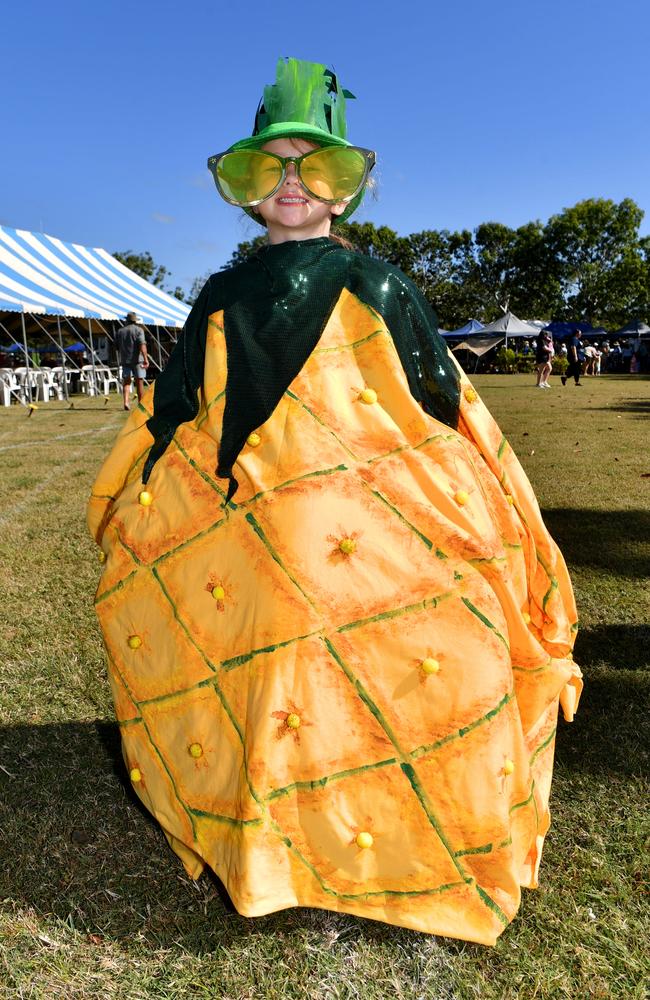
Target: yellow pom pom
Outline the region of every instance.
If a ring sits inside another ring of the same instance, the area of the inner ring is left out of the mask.
[[[203,754],[203,750],[202,746],[198,743],[193,743],[189,746],[188,751],[191,756],[196,759],[200,758]]]
[[[374,841],[372,835],[368,832],[363,831],[358,834],[356,838],[356,842],[357,846],[361,849],[367,849],[373,846]]]
[[[222,585],[217,585],[212,588],[211,592],[212,596],[215,600],[223,600],[225,596],[225,591]]]
[[[287,717],[286,722],[287,726],[292,729],[298,729],[301,724],[301,720],[299,715],[295,713],[290,713]]]
[[[503,771],[505,775],[511,775],[515,769],[515,765],[513,761],[509,759],[506,759],[503,767]]]
[[[438,660],[434,658],[427,658],[422,661],[421,668],[424,674],[430,675],[438,673],[440,669],[440,665]]]
[[[359,398],[363,403],[368,404],[373,404],[377,402],[377,395],[376,391],[371,388],[365,388],[360,392]]]
[[[256,432],[251,432],[247,438],[247,444],[251,447],[255,448],[261,443],[261,439],[260,435]]]
[[[130,771],[130,780],[135,784],[139,783],[142,779],[141,771],[137,768],[132,768]]]
[[[98,560],[100,564],[104,564],[106,561],[106,557],[107,559],[106,553],[102,550],[100,550],[98,554]]]
[[[455,493],[454,498],[455,502],[460,506],[465,505],[469,499],[469,494],[463,490],[459,490]]]
[[[464,391],[464,397],[468,403],[473,403],[478,399],[478,395],[476,391],[473,387],[467,387]]]
[[[128,637],[128,646],[133,650],[140,648],[142,644],[142,640],[140,636],[136,635],[132,635]]]
[[[141,506],[146,507],[150,506],[153,502],[153,496],[148,490],[144,490],[139,493],[138,501]]]
[[[349,555],[355,552],[356,548],[356,541],[352,538],[343,538],[339,543],[339,549],[344,555]]]
[[[526,612],[522,612],[522,616],[524,623],[528,625],[531,621],[531,616]]]

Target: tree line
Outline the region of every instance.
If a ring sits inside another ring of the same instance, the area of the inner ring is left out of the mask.
[[[368,223],[346,222],[333,230],[360,251],[399,267],[416,283],[437,312],[441,327],[453,330],[473,317],[487,323],[509,310],[527,319],[582,320],[614,330],[633,318],[650,319],[650,236],[640,236],[639,229],[645,212],[629,197],[618,202],[606,199],[586,199],[552,217],[545,224],[536,220],[514,229],[497,222],[483,222],[472,231],[426,230],[403,237],[388,227]],[[266,242],[264,234],[254,239],[239,243],[225,267],[242,262]],[[184,301],[193,302],[208,275],[196,279]],[[130,267],[126,255],[115,255]]]

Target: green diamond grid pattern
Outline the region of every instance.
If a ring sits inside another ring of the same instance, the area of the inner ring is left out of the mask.
[[[480,898],[505,926],[509,921],[498,906],[464,869],[460,858],[474,854],[487,854],[496,848],[491,844],[454,851],[437,819],[419,779],[415,765],[418,759],[455,740],[461,740],[496,716],[515,697],[512,690],[484,715],[465,727],[431,744],[408,749],[401,747],[379,707],[337,651],[334,638],[319,631],[213,664],[193,638],[190,630],[182,620],[156,569],[157,565],[180,550],[189,548],[200,538],[219,529],[227,520],[227,514],[211,526],[145,565],[120,541],[133,560],[134,568],[126,577],[98,597],[98,603],[125,586],[138,573],[147,571],[156,582],[191,642],[215,676],[183,691],[140,702],[134,698],[113,660],[111,664],[136,708],[153,701],[164,700],[200,687],[212,686],[237,734],[243,748],[245,773],[251,796],[261,808],[270,827],[285,845],[312,874],[325,894],[351,899],[374,895],[397,896],[420,896],[436,894],[464,884],[473,885]],[[358,696],[381,726],[395,748],[395,755],[383,760],[275,789],[262,799],[251,783],[247,765],[244,736],[219,684],[219,672],[234,669],[258,655],[302,640],[320,634],[333,660],[345,674]],[[299,790],[312,790],[355,774],[388,767],[399,767],[459,874],[459,881],[429,889],[403,892],[384,890],[373,893],[342,893],[327,885],[321,875],[288,837],[268,812],[269,802]],[[180,804],[195,830],[194,816],[204,816],[228,824],[246,826],[262,824],[263,819],[245,820],[205,813],[187,805],[176,787],[173,776],[141,716],[119,724],[124,728],[138,724],[143,725],[153,749],[168,775]],[[439,558],[446,559],[446,555],[379,492],[368,487],[369,493],[415,534],[423,544]],[[199,466],[174,437],[174,444],[196,474],[212,487],[221,501],[225,500],[225,493],[212,476]],[[331,469],[324,469],[279,485],[254,496],[239,506],[249,508],[262,496],[314,475],[332,475],[348,467],[340,465]],[[420,603],[381,613],[373,618],[396,617],[425,606],[434,606],[455,593],[451,591]],[[354,454],[323,421],[289,389],[286,394],[329,431],[354,462],[359,461]],[[507,646],[507,641],[483,613],[462,597],[470,611]],[[249,511],[244,519],[265,545],[270,546],[253,514]],[[511,806],[513,812],[532,803],[536,814],[535,784],[533,779],[528,798]],[[555,733],[554,729],[531,754],[530,764],[552,743]],[[273,557],[292,582],[312,604],[278,554],[272,551]],[[459,439],[455,433],[443,432],[429,437],[414,448],[420,448],[436,438]],[[347,631],[374,619],[366,619],[341,625],[336,632]],[[557,585],[547,566],[541,563],[550,580],[548,596]],[[210,408],[223,396],[222,392],[209,402],[200,421],[204,421]],[[133,474],[145,458],[146,450],[132,465],[128,475]],[[367,465],[376,463],[389,455],[379,455],[367,460]],[[498,451],[501,459],[506,443],[504,438]],[[509,845],[509,838],[496,845],[497,849]],[[504,471],[501,483],[506,490],[507,484]],[[238,510],[238,505],[231,501],[230,510]],[[389,453],[408,449],[408,444]],[[140,404],[140,410],[150,416],[149,412]],[[467,457],[472,461],[472,456],[466,446]],[[328,350],[345,350],[345,346]]]

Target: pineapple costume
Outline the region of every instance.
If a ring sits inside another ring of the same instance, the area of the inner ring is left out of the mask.
[[[548,808],[558,703],[570,721],[580,693],[580,674],[571,657],[577,615],[564,561],[544,527],[530,484],[504,437],[435,331],[435,318],[419,292],[398,270],[319,238],[270,246],[241,265],[211,277],[197,301],[165,371],[127,422],[96,480],[87,515],[104,563],[96,598],[129,779],[193,879],[208,865],[219,875],[240,913],[253,917],[300,904],[349,913],[491,945],[517,911],[521,886],[534,886],[549,818]]]

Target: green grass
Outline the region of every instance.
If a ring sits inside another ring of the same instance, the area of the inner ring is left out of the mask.
[[[534,390],[531,376],[483,376],[475,382],[527,469],[552,532],[564,550],[575,583],[581,622],[575,656],[587,675],[583,703],[572,727],[560,723],[552,801],[553,822],[542,863],[540,890],[524,893],[521,911],[493,950],[330,913],[299,908],[252,921],[234,914],[213,878],[190,882],[156,826],[134,798],[125,779],[92,600],[99,572],[95,549],[84,528],[84,505],[93,477],[124,418],[117,400],[42,405],[30,419],[21,408],[0,413],[0,997],[54,1000],[166,998],[404,998],[410,1000],[503,1000],[646,997],[648,982],[647,823],[650,518],[650,459],[645,418],[650,410],[650,381],[631,377],[586,379],[583,389]]]

